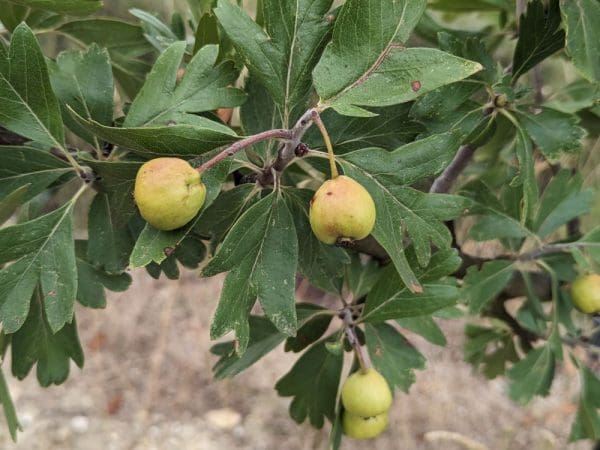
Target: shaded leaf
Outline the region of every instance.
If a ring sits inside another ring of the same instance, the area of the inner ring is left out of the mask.
[[[579,366],[581,381],[581,389],[579,403],[576,416],[571,429],[569,440],[572,441],[583,439],[590,439],[596,441],[600,439],[600,416],[598,412],[600,408],[600,381],[597,376],[592,370],[579,362]]]
[[[336,400],[343,362],[343,354],[335,355],[328,351],[325,346],[325,341],[320,341],[304,353],[289,372],[277,382],[275,388],[280,396],[293,396],[290,406],[290,415],[296,422],[301,423],[308,418],[312,426],[319,428],[323,426],[325,416],[333,423],[335,415]]]
[[[472,313],[478,312],[490,301],[498,295],[511,279],[515,269],[511,261],[501,260],[487,262],[479,269],[475,266],[469,267],[467,274],[464,280],[463,294],[469,304],[469,308]]]
[[[508,375],[512,382],[509,389],[509,394],[512,399],[520,403],[524,404],[528,402],[536,395],[544,396],[548,395],[554,377],[555,365],[555,356],[550,345],[546,345],[529,352],[526,357],[509,370]]]

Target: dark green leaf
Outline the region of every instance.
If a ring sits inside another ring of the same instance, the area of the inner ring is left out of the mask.
[[[428,283],[423,285],[423,292],[416,294],[412,293],[406,288],[401,289],[392,295],[381,295],[376,286],[369,294],[363,314],[363,319],[367,322],[378,322],[391,319],[396,319],[428,315],[436,311],[453,305],[457,302],[459,293],[458,289],[453,285]]]
[[[286,352],[291,351],[297,353],[303,350],[307,347],[315,342],[323,336],[328,329],[333,317],[331,314],[319,314],[319,312],[324,310],[324,308],[313,304],[307,303],[302,305],[304,312],[314,311],[315,313],[298,328],[296,336],[287,338],[284,348]]]
[[[13,334],[11,343],[12,353],[12,374],[19,379],[24,379],[37,362],[37,377],[40,385],[46,387],[52,384],[60,384],[65,381],[69,373],[70,358],[81,368],[84,362],[84,356],[80,344],[74,316],[70,323],[66,323],[59,331],[55,332],[51,329],[44,311],[41,294],[36,292],[32,300],[27,319],[21,328]]]
[[[290,371],[278,381],[275,387],[279,395],[286,397],[290,396],[294,397],[290,405],[290,415],[297,422],[302,424],[308,417],[312,426],[319,428],[323,427],[325,417],[333,422],[335,418],[335,411],[338,388],[343,362],[343,354],[335,355],[326,349],[324,341],[320,341],[303,354]]]
[[[464,280],[463,294],[469,304],[469,308],[472,313],[478,312],[490,301],[498,295],[511,279],[515,269],[511,261],[501,260],[496,260],[485,263],[479,271],[476,266],[469,267],[467,274]]]
[[[21,146],[0,146],[0,158],[3,162],[0,166],[0,198],[5,197],[16,190],[26,185],[30,186],[24,195],[23,201],[29,200],[41,192],[62,177],[70,173],[74,174],[73,168],[63,161],[46,152],[33,147]],[[64,180],[70,178],[66,176]]]
[[[596,0],[561,0],[560,5],[567,36],[567,50],[580,74],[589,81],[595,83],[600,82],[600,30],[597,25],[600,21],[600,3]]]
[[[598,412],[600,408],[600,380],[592,370],[581,363],[579,363],[581,382],[581,391],[577,413],[570,432],[569,440],[574,441],[582,439],[590,439],[596,441],[600,440],[600,416]]]
[[[379,264],[372,259],[365,260],[358,254],[352,254],[350,265],[345,268],[345,280],[348,289],[352,294],[353,299],[359,299],[368,294],[381,276],[381,269]]]
[[[185,124],[148,127],[122,128],[104,126],[92,120],[85,120],[69,107],[69,112],[78,123],[88,131],[100,138],[117,145],[125,147],[148,158],[159,156],[196,156],[235,141],[237,137],[231,129],[218,123],[202,117],[195,116],[194,125]]]
[[[60,14],[66,14],[80,16],[89,15],[102,7],[102,1],[98,0],[7,0],[12,3],[21,6],[48,11]]]
[[[114,19],[104,18],[89,19],[69,22],[61,26],[58,30],[66,36],[78,42],[90,46],[93,42],[107,49],[110,55],[114,75],[129,97],[133,98],[144,82],[146,74],[151,68],[150,62],[145,57],[153,48],[144,37],[142,27]]]
[[[77,262],[78,284],[76,298],[83,305],[92,308],[104,308],[106,304],[105,288],[114,291],[119,292],[127,290],[131,283],[131,278],[129,274],[112,275],[102,271],[94,267],[88,262],[78,257]]]
[[[4,224],[7,220],[11,218],[14,213],[22,203],[24,203],[27,194],[31,184],[26,184],[10,193],[0,200],[0,225]]]
[[[425,366],[425,357],[401,334],[391,325],[384,323],[379,324],[366,324],[365,329],[365,337],[370,359],[375,368],[384,376],[393,390],[396,386],[403,391],[407,392],[416,379],[414,369],[423,369]]]
[[[82,117],[93,120],[104,125],[111,125],[113,113],[113,101],[114,87],[109,55],[107,51],[92,44],[85,52],[73,50],[65,50],[58,55],[56,62],[50,64],[50,77],[54,91],[63,105],[67,104],[77,112]],[[63,110],[63,118],[66,124],[70,129],[100,150],[100,144],[93,136],[78,125],[67,112]]]
[[[236,345],[230,342],[215,345],[211,348],[211,352],[216,355],[220,356],[220,358],[213,368],[215,378],[222,379],[235,376],[253,364],[276,347],[283,342],[286,336],[278,331],[267,318],[255,316],[251,316],[247,319],[249,323],[249,339],[247,347],[243,353],[236,351]]]
[[[22,428],[19,422],[11,396],[5,378],[4,374],[0,369],[0,402],[2,405],[7,425],[12,439],[16,444],[17,438],[17,431],[22,431]]]
[[[508,375],[512,382],[509,389],[509,394],[512,399],[520,403],[524,404],[528,402],[536,395],[546,396],[549,392],[554,377],[555,365],[555,356],[550,345],[546,345],[529,352],[526,357],[509,370]]]
[[[202,271],[205,276],[211,276],[224,271],[234,270],[232,284],[237,287],[242,280],[248,285],[242,295],[238,296],[237,289],[224,289],[212,328],[219,330],[219,335],[241,325],[240,302],[247,306],[251,297],[258,298],[266,314],[283,333],[293,335],[296,329],[295,298],[295,278],[298,255],[298,244],[292,216],[280,192],[273,192],[255,204],[245,212],[233,226],[215,256]]]
[[[565,33],[561,26],[561,16],[558,0],[550,0],[549,4],[545,4],[542,0],[535,0],[528,3],[526,13],[522,15],[519,21],[519,35],[513,59],[513,80],[517,80],[520,76],[548,57],[564,47],[565,43]]]
[[[39,281],[48,323],[54,332],[59,330],[72,319],[77,283],[77,274],[73,238],[72,210],[73,202],[69,202],[62,207],[37,219],[8,227],[0,230],[0,246],[4,249],[0,258],[0,264],[20,258],[18,261],[0,271],[0,316],[4,330],[11,333],[19,329],[23,324],[27,315],[29,300],[35,287]]]
[[[63,148],[64,144],[64,130],[59,105],[51,87],[45,60],[35,36],[27,25],[23,23],[17,27],[12,35],[8,58],[5,62],[0,62],[0,100],[4,104],[0,114],[0,124],[9,130],[51,147]]]
[[[210,11],[201,16],[196,29],[195,37],[195,41],[193,53],[197,53],[204,46],[212,44],[219,44],[218,24],[215,16]]]
[[[336,154],[342,154],[370,147],[376,147],[394,150],[401,146],[410,142],[424,129],[407,115],[411,106],[404,104],[381,108],[372,108],[368,110],[378,115],[374,117],[349,117],[338,114],[333,109],[327,110],[321,115],[323,122],[327,125],[333,147]],[[312,126],[304,136],[303,141],[312,149],[324,149],[324,142],[317,128]]]
[[[433,0],[430,4],[430,8],[443,11],[456,12],[488,11],[509,10],[515,7],[510,0]]]

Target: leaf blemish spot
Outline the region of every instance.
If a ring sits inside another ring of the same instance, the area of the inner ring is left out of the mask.
[[[421,88],[421,82],[417,80],[415,80],[411,82],[411,88],[413,91],[414,92],[418,92]]]

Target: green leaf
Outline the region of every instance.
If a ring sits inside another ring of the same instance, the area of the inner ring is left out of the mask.
[[[469,236],[477,241],[481,241],[508,238],[523,238],[529,236],[530,233],[526,230],[513,218],[502,215],[489,214],[481,216],[477,223],[469,229]]]
[[[110,274],[120,273],[127,268],[130,254],[134,245],[132,236],[126,221],[118,216],[115,204],[115,197],[123,193],[111,195],[99,191],[94,198],[88,212],[88,231],[89,241],[87,247],[88,251],[87,258],[93,265],[101,268]],[[133,213],[134,208],[133,201],[130,205]]]
[[[375,147],[394,150],[403,145],[413,141],[418,134],[423,131],[423,127],[408,116],[410,105],[403,104],[382,108],[370,108],[376,117],[351,117],[340,115],[332,109],[324,111],[321,115],[322,120],[327,126],[331,141],[336,154],[341,154],[370,147]],[[316,127],[311,127],[304,136],[303,141],[312,149],[324,149],[324,143],[319,131]]]
[[[11,348],[12,372],[14,376],[21,380],[27,376],[33,365],[37,363],[37,378],[40,384],[45,387],[55,384],[60,384],[65,381],[69,374],[70,358],[81,368],[84,362],[84,357],[78,337],[75,318],[69,323],[56,332],[51,329],[42,305],[42,293],[36,292],[32,300],[27,319],[21,328],[12,335]]]
[[[0,100],[4,104],[0,114],[0,124],[9,130],[48,146],[62,148],[64,144],[64,130],[58,102],[53,92],[50,84],[46,62],[34,34],[24,22],[16,28],[12,36],[8,57],[5,61],[0,61]],[[0,51],[0,60],[4,59]]]
[[[33,147],[23,146],[0,146],[0,158],[3,162],[0,166],[0,198],[7,196],[16,190],[26,185],[30,186],[24,195],[23,201],[29,200],[44,190],[50,185],[60,179],[65,181],[70,178],[67,174],[74,174],[74,170],[70,165],[46,152]]]
[[[249,323],[249,339],[247,347],[244,352],[237,351],[236,345],[232,342],[217,344],[211,348],[211,352],[216,355],[220,356],[220,358],[213,368],[215,378],[222,379],[235,376],[253,364],[276,347],[285,340],[286,336],[278,331],[268,319],[256,316],[251,316],[247,319]]]
[[[0,200],[0,225],[4,224],[5,222],[11,218],[14,213],[22,203],[24,203],[26,196],[31,185],[30,184],[26,184],[10,193]]]
[[[592,370],[581,363],[579,363],[580,376],[581,380],[581,387],[579,403],[576,416],[571,428],[569,440],[574,441],[582,439],[590,439],[596,441],[600,440],[600,416],[598,412],[600,408],[600,380]]]
[[[286,188],[284,192],[285,200],[294,220],[298,243],[299,252],[298,269],[310,282],[314,286],[328,292],[340,293],[341,283],[345,266],[351,262],[347,253],[341,248],[324,244],[317,239],[311,229],[309,221],[309,204],[313,195],[312,191],[302,189]]]
[[[89,15],[102,7],[103,3],[99,0],[8,0],[8,1],[17,5],[35,9],[39,9],[60,14],[82,16]]]
[[[345,280],[348,289],[352,294],[353,299],[359,299],[362,297],[367,295],[381,276],[381,269],[379,263],[371,259],[364,261],[359,254],[352,254],[350,265],[345,268]]]
[[[185,42],[177,42],[168,47],[157,60],[148,76],[144,85],[133,102],[122,125],[127,128],[182,124],[197,125],[198,117],[192,114],[216,109],[220,107],[234,107],[243,103],[245,96],[242,92],[227,86],[234,82],[238,75],[230,62],[214,67],[218,53],[218,47],[214,45],[206,46],[197,53],[186,67],[184,75],[177,84],[176,77],[185,49]],[[157,96],[157,91],[162,94]]]
[[[469,267],[467,274],[464,280],[463,295],[467,300],[469,304],[469,308],[472,313],[477,313],[490,301],[498,295],[511,279],[515,269],[511,261],[501,260],[487,262],[478,270],[476,266]]]
[[[509,115],[509,118],[517,130],[515,147],[517,159],[519,164],[519,172],[515,178],[511,181],[511,186],[522,186],[523,193],[521,217],[523,222],[529,222],[534,212],[534,206],[537,202],[539,193],[535,171],[535,163],[533,149],[531,141],[524,128],[515,118]]]
[[[16,27],[22,22],[26,19],[30,12],[29,8],[24,6],[11,3],[7,0],[3,0],[1,3],[2,7],[0,10],[0,20],[4,26],[8,31],[13,32]]]
[[[535,0],[528,3],[526,13],[522,15],[519,21],[519,35],[513,59],[513,80],[517,80],[520,76],[528,71],[545,59],[564,47],[565,43],[565,33],[561,26],[561,18],[558,0],[551,0],[547,5],[541,0]]]
[[[5,331],[11,333],[19,329],[26,319],[29,306],[29,300],[38,282],[41,286],[40,294],[43,298],[45,313],[50,327],[55,333],[72,320],[77,284],[77,272],[74,249],[72,215],[73,202],[69,202],[59,209],[31,221],[0,229],[0,246],[4,249],[0,258],[0,264],[18,259],[15,263],[0,271],[0,317]]]
[[[300,0],[293,2],[281,2],[277,0],[262,0],[258,12],[264,20],[265,31],[240,8],[225,0],[221,0],[214,12],[225,32],[245,61],[251,75],[261,81],[279,107],[282,122],[284,126],[289,126],[292,112],[298,104],[303,107],[311,88],[311,71],[317,61],[326,42],[326,38],[331,28],[331,24],[325,17],[331,6],[333,0]]]
[[[218,24],[215,15],[210,12],[207,12],[201,16],[196,29],[193,53],[195,54],[204,46],[212,44],[219,44]]]
[[[391,295],[383,295],[377,290],[377,286],[369,293],[363,315],[363,319],[367,322],[378,322],[387,320],[421,316],[430,314],[436,311],[456,304],[459,294],[458,289],[454,286],[446,284],[437,284],[429,283],[423,285],[423,292],[416,294],[410,292],[407,288],[403,288]]]
[[[377,216],[373,236],[385,248],[405,282],[413,290],[418,290],[418,283],[406,261],[404,253],[404,229],[415,247],[419,263],[423,266],[427,265],[431,254],[431,243],[440,248],[449,247],[452,237],[442,221],[451,219],[461,214],[467,206],[466,199],[456,196],[440,194],[426,194],[404,185],[412,184],[421,178],[438,174],[451,161],[459,145],[458,137],[453,134],[437,135],[403,146],[392,152],[379,149],[366,149],[349,153],[338,158],[346,174],[360,182],[371,194],[376,204]]]
[[[540,238],[544,238],[561,226],[573,219],[589,212],[592,205],[593,195],[591,191],[581,191],[583,183],[583,178],[579,175],[572,176],[569,170],[563,169],[554,176],[546,188],[538,206],[537,213],[533,226]]]
[[[50,79],[55,93],[63,105],[69,104],[81,117],[93,120],[104,125],[112,124],[114,87],[109,55],[107,51],[93,44],[86,51],[66,50],[59,54],[55,63],[50,63]],[[89,133],[75,122],[63,108],[63,118],[66,124],[70,129],[100,150],[100,143]]]
[[[391,325],[384,323],[379,324],[366,324],[365,329],[365,337],[370,359],[373,365],[385,378],[392,389],[396,386],[404,392],[408,392],[411,385],[415,382],[416,378],[414,371],[416,369],[424,369],[425,365],[425,357],[401,334]]]
[[[466,78],[482,69],[481,64],[454,56],[436,49],[391,47],[380,62],[352,84],[330,97],[323,97],[322,91],[323,87],[319,83],[319,78],[314,79],[323,104],[332,107],[341,114],[356,116],[365,115],[360,112],[365,110],[361,107],[387,106],[410,101],[426,93],[446,85]],[[328,70],[329,79],[336,79],[337,75],[331,74],[339,67],[334,67]],[[405,68],[410,67],[410,72]]]
[[[368,79],[380,66],[398,44],[406,41],[425,10],[426,2],[422,0],[412,1],[379,0],[375,1],[349,0],[341,8],[335,21],[332,40],[327,46],[313,74],[315,85],[322,100],[327,100],[356,83]]]
[[[92,120],[87,120],[83,118],[70,108],[68,108],[70,113],[77,122],[88,131],[100,138],[117,145],[125,147],[136,153],[149,158],[159,156],[196,156],[235,141],[237,137],[231,129],[218,123],[202,117],[195,116],[194,125],[184,124],[165,126],[122,128],[104,126]]]
[[[579,121],[578,116],[572,114],[568,114],[548,108],[538,108],[536,107],[527,112],[523,111],[515,111],[520,122],[526,131],[543,153],[546,158],[553,160],[560,158],[563,153],[574,153],[582,148],[582,140],[586,135],[586,130],[576,125]]]
[[[498,321],[493,323],[493,327],[485,327],[469,324],[465,328],[465,332],[466,340],[464,346],[465,360],[481,371],[489,380],[505,373],[508,363],[515,363],[519,361],[519,357],[515,347],[512,332],[504,322]]]
[[[57,30],[80,45],[83,44],[88,46],[94,43],[108,50],[110,57],[114,75],[129,97],[133,98],[144,83],[146,74],[151,69],[151,64],[145,56],[152,51],[152,46],[144,37],[142,27],[118,20],[106,18],[95,18],[90,19],[68,22]]]
[[[554,377],[555,365],[555,356],[550,345],[546,345],[529,352],[526,357],[509,370],[508,375],[512,382],[509,388],[509,394],[512,399],[520,403],[524,404],[528,402],[536,395],[546,396],[549,392]]]
[[[597,25],[600,21],[600,3],[596,0],[560,0],[560,6],[566,30],[567,50],[580,74],[590,82],[600,82],[600,31]]]
[[[289,396],[293,397],[290,407],[290,415],[296,422],[301,423],[308,419],[313,427],[322,428],[326,416],[332,423],[335,418],[335,412],[336,400],[343,362],[343,354],[335,355],[328,351],[325,346],[325,341],[320,341],[303,354],[290,371],[278,381],[275,387],[279,395],[285,397]]]
[[[16,444],[17,438],[17,431],[23,431],[18,419],[5,377],[2,371],[0,369],[0,402],[2,405],[7,425],[12,439]]]
[[[445,346],[447,342],[443,332],[431,316],[419,316],[417,317],[405,318],[397,319],[396,322],[403,328],[405,328],[419,335],[431,343],[440,346]]]
[[[204,276],[211,276],[221,272],[234,270],[227,276],[233,286],[239,286],[242,279],[248,286],[239,296],[235,289],[223,289],[222,294],[212,328],[220,333],[213,332],[213,339],[229,330],[244,331],[245,325],[240,325],[244,319],[243,309],[250,301],[250,297],[257,298],[266,314],[279,330],[288,335],[294,335],[296,330],[295,295],[295,279],[298,256],[298,244],[292,216],[280,192],[276,191],[256,203],[243,214],[229,232],[216,255],[203,270]]]

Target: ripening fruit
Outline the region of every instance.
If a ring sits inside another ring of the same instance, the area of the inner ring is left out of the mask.
[[[312,230],[320,241],[327,244],[334,244],[339,239],[359,240],[367,237],[371,232],[375,222],[376,214],[375,205],[369,192],[360,184],[351,178],[342,175],[324,182],[316,192],[311,201],[309,218]]]
[[[588,275],[581,275],[576,278],[571,287],[571,296],[574,304],[581,312],[588,314],[600,313],[600,275],[596,274],[590,274]]]
[[[374,438],[383,432],[386,428],[388,424],[388,413],[386,412],[375,416],[365,417],[358,416],[348,412],[349,411],[344,411],[342,419],[342,427],[345,434],[354,439],[370,439]]]
[[[151,160],[142,165],[137,174],[135,182],[134,195],[135,201],[143,218],[154,227],[160,230],[172,230],[183,226],[196,216],[204,203],[206,194],[206,187],[201,181],[200,174],[186,161],[182,159],[169,157],[164,157]]]
[[[373,368],[369,368],[365,370],[359,370],[350,375],[343,384],[341,395],[342,403],[347,411],[357,416],[366,417],[376,416],[388,411],[392,403],[392,394],[387,382],[383,376]]]

